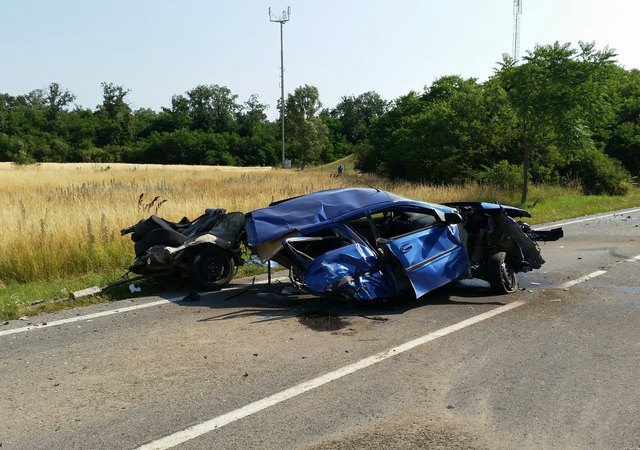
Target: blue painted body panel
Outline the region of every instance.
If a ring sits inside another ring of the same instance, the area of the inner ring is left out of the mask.
[[[255,210],[248,213],[246,227],[248,244],[254,246],[285,235],[293,231],[297,231],[302,234],[321,227],[328,223],[344,221],[362,214],[368,211],[378,210],[398,204],[414,205],[431,209],[444,220],[444,213],[456,211],[446,206],[408,199],[391,193],[370,188],[346,188],[321,191],[275,203],[268,207]]]
[[[393,239],[387,246],[404,267],[412,285],[417,297],[421,296],[452,281],[469,275],[470,269],[467,252],[460,239],[457,227],[453,226],[437,225],[415,233]]]
[[[364,301],[391,298],[396,292],[396,287],[393,278],[385,273],[378,263],[377,254],[368,247],[356,243],[326,253],[311,262],[304,274],[304,282],[309,289],[317,293],[348,293],[350,297],[354,297]]]
[[[388,259],[381,257],[371,243],[346,226],[347,221],[394,207],[424,213],[436,218],[436,224],[404,235],[385,240],[384,244],[403,266],[417,297],[421,296],[447,283],[469,275],[470,270],[467,252],[460,239],[458,226],[445,224],[445,214],[458,212],[452,207],[413,200],[371,188],[348,188],[323,191],[274,203],[268,207],[255,210],[247,214],[246,233],[249,246],[255,246],[281,238],[293,232],[301,236],[309,236],[328,228],[351,230],[353,243],[321,254],[304,266],[302,275],[305,286],[315,293],[343,293],[350,297],[365,301],[390,298],[397,294],[398,284]]]

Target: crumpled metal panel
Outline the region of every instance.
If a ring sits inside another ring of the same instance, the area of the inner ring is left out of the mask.
[[[500,225],[518,247],[521,254],[519,259],[524,263],[518,269],[524,272],[534,269],[539,269],[545,262],[541,255],[540,250],[537,244],[527,236],[513,219],[505,214],[503,214],[497,217]]]
[[[456,208],[469,207],[488,213],[497,213],[503,210],[511,217],[531,217],[529,212],[520,208],[493,203],[481,202],[449,202],[444,205]]]
[[[303,230],[328,222],[354,216],[364,211],[379,210],[392,205],[405,202],[412,205],[416,205],[434,210],[436,214],[444,216],[445,213],[454,211],[450,207],[412,200],[390,193],[370,188],[343,188],[316,192],[306,195],[274,203],[268,207],[255,210],[247,213],[246,231],[249,245],[254,246],[274,239],[294,231],[299,231],[304,234]]]
[[[457,279],[469,276],[470,272],[470,267],[466,249],[460,239],[458,228],[454,226],[437,226],[426,229],[421,232],[397,238],[387,243],[388,248],[401,263],[405,269],[417,298],[422,296],[431,291]]]
[[[392,194],[374,189],[357,189],[338,189],[315,192],[307,195],[277,202],[266,208],[257,209],[247,214],[249,221],[247,228],[248,240],[250,245],[256,245],[276,238],[294,230],[299,230],[308,226],[318,224],[343,215],[364,205],[372,205],[382,203],[388,203],[401,198]]]
[[[391,298],[396,292],[396,286],[393,278],[385,273],[383,268],[378,267],[378,257],[371,249],[358,243],[354,243],[328,252],[312,261],[303,276],[305,284],[312,291],[318,293],[332,292],[345,294],[352,298],[364,301]]]

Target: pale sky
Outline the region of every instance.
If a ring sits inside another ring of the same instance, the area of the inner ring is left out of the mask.
[[[440,76],[456,74],[485,81],[493,72],[503,53],[511,53],[513,34],[513,0],[341,0],[0,0],[0,93],[20,95],[56,82],[76,95],[76,104],[93,109],[102,101],[101,81],[113,83],[131,90],[127,98],[133,109],[170,107],[171,98],[201,84],[225,85],[243,102],[256,93],[262,103],[270,105],[269,118],[278,116],[275,107],[280,94],[280,24],[269,22],[268,7],[277,13],[291,6],[291,20],[284,25],[285,93],[305,84],[317,85],[323,105],[333,108],[343,96],[357,95],[370,90],[378,92],[385,100],[392,100],[413,90],[420,92]],[[520,54],[540,45],[562,42],[595,41],[598,49],[607,46],[618,51],[617,61],[627,69],[640,68],[640,0],[523,0]]]

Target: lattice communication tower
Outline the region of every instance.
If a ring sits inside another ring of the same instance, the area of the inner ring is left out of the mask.
[[[520,19],[522,12],[522,0],[514,0],[513,5],[514,22],[513,41],[512,57],[515,62],[519,61],[520,55]]]

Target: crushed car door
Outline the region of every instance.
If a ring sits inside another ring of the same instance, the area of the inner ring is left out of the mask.
[[[295,266],[300,273],[304,284],[308,289],[319,294],[328,293],[333,293],[361,301],[390,298],[396,293],[396,286],[393,276],[389,275],[383,268],[379,267],[378,254],[371,248],[363,243],[354,242],[352,238],[343,234],[338,228],[320,229],[309,236],[292,237],[284,240],[283,245]]]
[[[390,298],[396,293],[396,285],[392,276],[379,266],[377,254],[369,247],[358,243],[354,243],[343,247],[326,252],[313,260],[304,272],[304,281],[307,287],[316,293],[326,293],[333,292],[358,300],[365,301]]]
[[[414,212],[403,214],[409,217],[408,221],[413,229],[403,234],[388,238],[381,236],[379,242],[387,248],[401,263],[418,298],[433,290],[457,279],[469,276],[470,270],[469,262],[466,250],[460,238],[457,225],[449,224],[436,220],[425,222],[423,218],[424,214]]]

